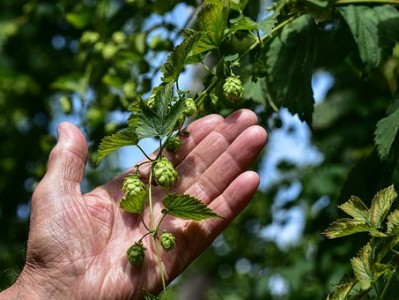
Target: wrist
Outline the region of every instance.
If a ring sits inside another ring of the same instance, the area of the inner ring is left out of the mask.
[[[73,298],[72,294],[72,289],[67,289],[63,288],[61,284],[56,280],[49,277],[43,274],[26,266],[25,267],[15,283],[7,289],[0,293],[0,300],[22,300],[27,299],[32,300],[55,299],[69,299]]]

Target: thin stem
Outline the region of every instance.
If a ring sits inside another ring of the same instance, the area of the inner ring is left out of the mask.
[[[160,255],[158,242],[156,241],[158,236],[154,235],[154,241],[155,251],[157,259],[158,266],[160,270],[161,276],[161,278],[163,289],[164,294],[166,294],[166,284],[164,270],[162,263],[162,261]]]
[[[152,160],[141,147],[137,144],[138,145],[136,145],[139,149],[149,161],[153,161]]]
[[[155,229],[155,230],[157,233],[162,222],[166,216],[166,214],[163,214],[163,215],[159,221]]]
[[[295,16],[293,16],[291,17],[279,24],[270,31],[271,32],[265,35],[259,40],[255,41],[249,48],[240,55],[240,59],[245,56],[250,52],[260,45],[260,43],[264,42],[266,38],[270,37],[271,35],[285,26],[291,22],[297,17]]]
[[[150,233],[151,233],[151,228],[150,230],[146,223],[143,217],[143,214],[140,214],[141,219],[142,223],[147,231],[149,232],[145,234],[142,238],[143,238]]]
[[[148,191],[149,202],[150,218],[151,228],[154,228],[154,214],[153,209],[152,192],[152,179],[153,175],[152,168],[151,168],[149,176]]]

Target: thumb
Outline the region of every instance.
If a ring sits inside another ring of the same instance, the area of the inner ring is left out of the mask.
[[[43,180],[45,184],[44,188],[51,189],[53,193],[58,192],[65,194],[71,194],[80,193],[80,184],[84,175],[85,167],[87,161],[88,149],[86,141],[83,135],[79,129],[71,123],[64,122],[58,125],[58,140],[56,145],[50,154],[48,162],[46,175]]]

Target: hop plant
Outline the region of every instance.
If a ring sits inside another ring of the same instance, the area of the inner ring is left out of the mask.
[[[241,103],[244,98],[245,90],[243,87],[241,80],[236,76],[231,76],[226,78],[225,82],[223,85],[223,92],[226,99],[228,101],[232,103],[237,104]]]
[[[185,100],[185,104],[184,115],[188,117],[195,115],[197,112],[197,108],[195,102],[193,98],[186,98]]]
[[[162,158],[156,162],[153,168],[153,172],[155,180],[159,186],[166,188],[169,188],[178,181],[179,177],[179,176],[173,165],[169,160],[165,158]]]
[[[181,142],[179,138],[177,137],[172,137],[166,142],[165,146],[166,150],[167,150],[172,153],[174,153],[178,152],[181,146]]]
[[[167,251],[169,251],[174,248],[175,244],[176,244],[175,240],[175,236],[173,234],[166,232],[164,232],[161,236],[160,240],[162,248]]]
[[[122,185],[122,189],[126,199],[131,198],[135,196],[139,193],[147,190],[146,189],[146,188],[143,182],[142,182],[137,174],[132,174],[126,177],[125,177]]]
[[[140,265],[143,263],[145,256],[145,249],[142,243],[142,241],[139,241],[132,245],[127,251],[127,257],[130,263],[135,266]]]

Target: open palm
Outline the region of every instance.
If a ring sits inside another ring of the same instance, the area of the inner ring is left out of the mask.
[[[35,191],[32,199],[31,224],[28,245],[27,262],[21,277],[28,276],[37,281],[38,287],[37,295],[44,295],[51,299],[142,299],[144,289],[155,294],[162,289],[162,285],[151,236],[147,236],[143,241],[146,251],[145,262],[140,266],[133,266],[128,263],[126,256],[126,250],[147,232],[141,221],[140,216],[126,213],[119,208],[119,202],[123,196],[121,189],[122,181],[127,172],[86,194],[82,195],[80,185],[84,172],[87,156],[87,146],[84,137],[76,127],[64,122],[59,128],[59,141],[50,156],[47,173]],[[173,191],[193,195],[206,204],[223,218],[215,218],[200,222],[186,221],[167,216],[161,228],[173,233],[176,237],[176,247],[169,252],[160,251],[168,283],[179,274],[203,251],[246,205],[256,190],[259,181],[258,174],[246,170],[262,148],[266,139],[266,132],[256,124],[257,120],[255,114],[247,110],[240,110],[225,119],[216,115],[207,116],[192,123],[187,129],[190,134],[182,138],[182,147],[178,154],[171,158],[180,175],[180,179]],[[154,212],[156,221],[161,217],[160,201],[166,193],[157,186],[154,190],[155,205]],[[149,221],[149,215],[143,215],[144,220]]]

